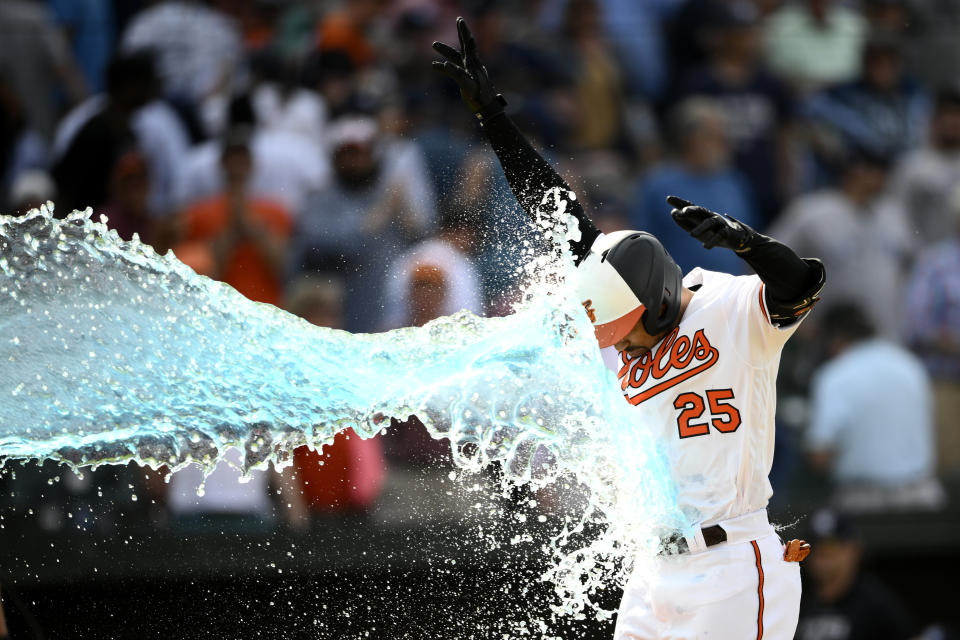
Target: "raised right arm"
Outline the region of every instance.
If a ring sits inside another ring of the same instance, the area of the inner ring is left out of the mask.
[[[444,57],[445,61],[434,61],[434,67],[450,77],[460,86],[461,96],[474,113],[499,160],[511,189],[521,206],[534,221],[545,220],[552,221],[555,228],[560,226],[559,211],[564,210],[576,218],[580,232],[580,240],[570,242],[571,251],[577,264],[585,257],[600,232],[587,216],[569,185],[533,147],[503,110],[506,103],[502,96],[496,93],[484,67],[477,56],[475,40],[461,17],[457,21],[461,50],[435,41],[433,48]]]

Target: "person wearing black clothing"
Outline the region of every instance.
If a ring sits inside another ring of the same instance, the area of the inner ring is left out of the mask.
[[[645,424],[664,445],[680,508],[689,521],[679,530],[663,535],[658,555],[660,587],[648,591],[644,575],[626,584],[614,638],[710,637],[786,639],[794,637],[800,600],[799,562],[810,549],[800,540],[783,547],[764,510],[772,493],[768,479],[774,446],[775,380],[782,346],[817,300],[826,277],[822,264],[816,259],[801,259],[791,249],[737,221],[671,195],[667,198],[674,221],[709,249],[719,247],[733,251],[758,273],[753,276],[735,276],[696,268],[685,276],[656,238],[642,231],[599,232],[568,185],[527,141],[504,111],[505,100],[498,94],[478,57],[473,37],[463,20],[458,18],[460,50],[439,42],[432,46],[444,58],[433,65],[456,82],[492,146],[519,204],[542,227],[561,232],[567,212],[576,219],[580,233],[569,248],[577,268],[572,283],[593,325],[600,348],[614,345],[620,354],[619,379],[627,402],[641,407],[648,420]]]
[[[847,516],[823,509],[812,516],[809,537],[818,550],[808,563],[807,577],[812,588],[806,590],[801,603],[800,617],[796,640],[906,640],[914,636],[910,618],[900,600],[880,582],[860,571],[861,547],[857,530]]]
[[[79,130],[61,157],[53,166],[52,172],[59,194],[56,211],[57,217],[64,217],[75,209],[82,210],[89,206],[98,209],[108,202],[111,178],[117,161],[125,154],[137,150],[137,143],[130,124],[134,113],[151,99],[154,92],[153,58],[146,52],[115,57],[107,70],[108,91],[106,105]]]

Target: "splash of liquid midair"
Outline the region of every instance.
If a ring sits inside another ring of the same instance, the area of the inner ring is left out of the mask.
[[[231,445],[245,451],[244,469],[288,464],[290,451],[303,444],[318,448],[346,426],[369,438],[384,428],[384,416],[419,416],[434,437],[449,437],[456,464],[470,471],[500,463],[508,482],[544,485],[561,475],[572,476],[588,490],[589,505],[581,518],[548,543],[556,563],[545,577],[556,585],[558,613],[579,616],[590,608],[592,593],[624,578],[623,556],[649,557],[659,533],[680,523],[670,476],[663,457],[643,424],[642,414],[625,402],[614,377],[603,365],[591,328],[578,302],[564,297],[557,283],[567,265],[553,266],[529,287],[524,304],[508,318],[480,318],[464,312],[417,327],[361,336],[314,326],[272,306],[251,302],[228,286],[198,275],[169,254],[159,255],[138,240],[124,241],[84,211],[55,220],[51,204],[21,217],[0,216],[0,459],[56,459],[77,466],[128,462],[175,469],[195,461],[210,469]],[[582,549],[571,542],[586,523],[600,521],[605,533]],[[536,469],[536,459],[550,458],[549,469]]]

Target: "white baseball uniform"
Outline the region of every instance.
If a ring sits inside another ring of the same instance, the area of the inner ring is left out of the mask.
[[[626,399],[644,412],[666,449],[681,508],[691,526],[684,532],[689,552],[657,556],[658,577],[648,582],[635,575],[627,584],[617,619],[615,640],[663,639],[792,640],[797,623],[800,598],[799,563],[784,561],[781,541],[767,519],[765,508],[773,490],[768,480],[774,449],[775,384],[782,346],[799,323],[781,329],[773,324],[767,312],[763,284],[757,276],[734,276],[695,268],[683,279],[684,287],[696,289],[677,328],[663,338],[650,352],[637,358],[621,353],[619,379]],[[718,523],[726,531],[727,541],[707,548],[701,529]]]

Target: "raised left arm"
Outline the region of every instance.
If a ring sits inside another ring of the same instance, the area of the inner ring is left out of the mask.
[[[825,270],[821,261],[814,258],[801,258],[790,248],[774,239],[759,233],[731,217],[716,213],[675,196],[668,196],[667,201],[673,208],[671,215],[675,222],[703,244],[705,248],[722,247],[731,249],[751,266],[766,286],[766,300],[771,319],[780,326],[789,326],[800,318],[816,304],[825,282]]]

